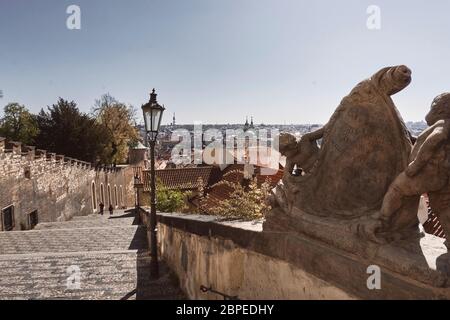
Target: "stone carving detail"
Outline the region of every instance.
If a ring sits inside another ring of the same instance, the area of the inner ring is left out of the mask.
[[[361,216],[379,207],[387,188],[396,176],[406,168],[411,147],[409,136],[390,96],[407,86],[411,79],[410,70],[403,66],[383,69],[370,78],[357,85],[348,96],[344,98],[328,123],[322,129],[304,136],[296,146],[292,141],[284,144],[284,139],[280,139],[280,151],[286,154],[288,164],[297,164],[299,159],[307,163],[305,174],[297,177],[290,177],[286,189],[293,187],[299,190],[295,199],[290,199],[297,207],[315,215],[352,217]],[[311,141],[323,138],[322,146],[319,153],[312,145]],[[282,148],[290,144],[292,147],[288,154]],[[310,146],[304,155],[301,146]],[[317,160],[312,170],[310,159]]]
[[[381,218],[383,222],[383,227],[380,231],[388,234],[392,233],[391,226],[399,223],[396,221],[415,220],[414,212],[401,210],[407,197],[419,196],[428,192],[431,204],[447,236],[450,235],[450,117],[450,93],[445,93],[435,98],[432,104],[431,109],[425,119],[430,127],[419,136],[410,156],[408,167],[398,176],[390,186],[388,191],[384,199],[381,211]],[[449,244],[447,240],[447,248]]]
[[[280,135],[279,144],[280,153],[286,157],[285,174],[287,180],[293,173],[294,167],[297,166],[297,173],[294,175],[301,175],[308,174],[312,169],[318,159],[319,149],[316,140],[313,135],[314,134],[309,133],[303,136],[301,141],[297,142],[295,137],[293,135],[284,133]]]
[[[426,119],[430,127],[415,140],[408,131],[390,96],[407,87],[411,80],[411,71],[405,66],[383,68],[370,78],[358,84],[342,101],[326,125],[319,130],[305,135],[298,142],[293,135],[280,134],[280,152],[287,157],[283,179],[275,189],[270,200],[272,207],[263,224],[263,231],[276,242],[282,237],[286,252],[295,252],[294,247],[318,240],[321,246],[344,250],[361,263],[380,265],[386,270],[413,278],[427,285],[448,289],[450,285],[450,258],[441,239],[419,232],[418,209],[421,194],[428,193],[431,206],[438,216],[446,234],[450,237],[450,92],[436,98]],[[342,268],[343,273],[354,267],[342,267],[338,263],[330,268]]]
[[[380,210],[385,195],[391,183],[407,167],[412,145],[409,133],[390,96],[404,89],[411,82],[411,71],[405,66],[397,66],[382,69],[366,80],[358,84],[342,101],[326,125],[321,129],[303,136],[299,142],[295,141],[294,137],[286,135],[280,137],[280,150],[287,158],[286,172],[283,179],[283,183],[278,186],[273,194],[272,203],[275,208],[266,218],[265,230],[283,229],[283,225],[293,228],[293,219],[300,225],[302,220],[314,221],[319,225],[323,223],[340,224],[351,232],[375,238],[375,231],[381,227]],[[418,199],[409,199],[408,208],[418,207]],[[301,174],[291,175],[294,164],[301,169]],[[317,139],[322,139],[321,148],[317,147]],[[410,221],[400,228],[411,227]]]

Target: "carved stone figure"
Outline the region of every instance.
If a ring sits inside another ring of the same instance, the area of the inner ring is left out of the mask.
[[[310,173],[304,176],[294,177],[293,183],[298,192],[288,199],[292,204],[292,210],[297,209],[312,215],[348,218],[354,218],[372,215],[380,209],[383,198],[389,186],[396,176],[406,168],[412,145],[408,132],[390,96],[405,88],[411,82],[411,71],[405,66],[383,68],[370,78],[358,84],[343,100],[325,127],[302,138],[299,144],[312,139],[323,139],[317,161]]]
[[[285,133],[281,133],[279,139],[279,150],[282,155],[286,156],[286,163],[284,171],[286,177],[290,177],[293,172],[295,166],[301,171],[303,175],[310,172],[317,160],[318,159],[319,149],[316,141],[311,134],[307,134],[302,137],[301,141],[297,142],[295,136]]]
[[[431,109],[426,118],[427,122],[430,127],[419,136],[410,156],[410,163],[404,172],[399,175],[390,186],[388,191],[384,198],[380,217],[383,222],[383,227],[381,232],[388,234],[392,231],[392,226],[397,224],[398,220],[416,219],[415,212],[407,211],[401,212],[400,210],[408,197],[417,196],[428,193],[430,198],[430,204],[436,213],[446,234],[450,235],[450,147],[450,93],[445,93],[435,98],[432,104]]]
[[[299,154],[299,150],[297,141],[296,137],[291,134],[285,133],[281,133],[279,137],[279,150],[280,154],[286,157],[286,163],[284,167],[284,176],[286,177],[292,174],[294,167],[298,164],[295,158]]]
[[[298,142],[295,136],[287,133],[281,133],[279,137],[279,150],[282,155],[286,157],[286,161],[282,182],[276,189],[277,191],[270,197],[269,202],[273,205],[283,208],[284,211],[290,211],[293,203],[290,199],[292,199],[298,191],[295,184],[295,176],[309,174],[318,159],[319,149],[316,140],[312,134],[308,134],[308,138],[303,136],[301,141]],[[296,168],[296,172],[294,172],[294,168]]]
[[[324,128],[303,136],[298,143],[293,136],[286,135],[280,139],[281,151],[287,158],[286,173],[273,192],[271,202],[272,208],[263,223],[264,245],[280,246],[280,251],[294,253],[292,259],[302,261],[308,256],[312,261],[311,270],[315,270],[318,259],[326,249],[328,254],[343,250],[350,261],[339,259],[325,266],[331,269],[337,268],[343,273],[354,272],[358,274],[367,272],[365,268],[359,269],[355,265],[382,265],[385,273],[397,273],[448,293],[450,280],[450,257],[441,239],[419,232],[419,223],[417,215],[420,196],[424,193],[428,193],[433,210],[437,213],[445,232],[450,236],[450,93],[437,97],[426,120],[432,127],[419,136],[413,149],[411,137],[390,96],[406,87],[411,82],[411,71],[405,66],[383,68],[370,78],[360,83],[345,97]],[[292,175],[293,166],[304,170],[301,175]],[[323,139],[318,149],[317,139]]]
[[[344,98],[328,122],[323,128],[303,136],[296,145],[293,138],[284,137],[280,144],[288,148],[284,151],[288,159],[286,169],[290,174],[293,164],[305,170],[304,174],[296,176],[285,173],[283,180],[274,190],[271,200],[272,210],[266,217],[263,230],[272,231],[289,231],[309,234],[353,251],[358,245],[349,239],[366,239],[384,243],[392,238],[385,237],[385,233],[395,234],[394,239],[403,238],[418,234],[418,222],[409,212],[417,212],[421,195],[404,198],[399,212],[391,222],[389,231],[382,233],[378,232],[383,228],[380,212],[385,195],[394,179],[407,168],[412,148],[411,136],[393,102],[391,96],[408,86],[411,81],[411,71],[405,66],[383,68],[368,79],[361,82]],[[322,139],[321,148],[317,148],[317,139]],[[342,238],[349,238],[343,241],[337,234],[342,234]]]

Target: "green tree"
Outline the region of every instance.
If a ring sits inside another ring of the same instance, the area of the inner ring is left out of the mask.
[[[37,138],[37,147],[78,159],[90,162],[96,162],[101,156],[108,138],[107,134],[103,127],[98,124],[95,119],[86,114],[81,112],[74,101],[69,101],[59,98],[57,103],[49,107],[47,111],[41,110],[37,117],[37,120],[40,132]]]
[[[0,135],[8,139],[21,142],[29,145],[34,144],[37,135],[39,131],[37,123],[35,116],[28,111],[25,106],[21,105],[17,103],[10,103],[4,107],[4,117],[0,119]]]
[[[135,144],[139,138],[139,134],[135,124],[135,112],[134,108],[118,101],[109,94],[105,94],[99,99],[95,103],[93,110],[93,114],[98,122],[108,134],[108,138],[102,158],[103,162],[108,163],[123,163],[127,160],[129,146]]]
[[[189,195],[189,192],[184,192],[177,190],[170,190],[163,185],[160,181],[157,181],[156,196],[157,202],[156,206],[158,211],[163,212],[181,212],[185,210],[186,204],[186,199]]]

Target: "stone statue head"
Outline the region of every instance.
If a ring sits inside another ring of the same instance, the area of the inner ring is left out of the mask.
[[[405,88],[410,84],[412,79],[411,74],[411,70],[407,67],[403,65],[398,66],[387,67],[380,70],[369,78],[361,82],[353,89],[349,95],[344,98],[341,104],[346,105],[369,104],[378,105],[382,102],[384,98],[389,97]]]
[[[450,93],[443,93],[435,98],[432,103],[430,110],[425,119],[428,125],[431,126],[437,122],[438,121],[444,119],[450,119]]]
[[[407,67],[403,65],[397,66],[384,68],[372,76],[371,80],[375,82],[378,86],[378,88],[388,95],[392,95],[402,90],[410,84],[412,79],[411,74],[411,70]]]
[[[292,153],[297,151],[297,146],[298,146],[296,138],[292,134],[286,133],[281,133],[279,136],[279,150],[282,155],[287,156]]]

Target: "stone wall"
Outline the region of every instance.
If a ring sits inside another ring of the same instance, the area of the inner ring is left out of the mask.
[[[29,214],[37,210],[39,222],[47,222],[70,219],[73,215],[87,215],[99,211],[98,203],[103,199],[106,210],[109,203],[108,189],[111,193],[111,201],[116,208],[134,205],[133,173],[130,167],[104,169],[94,168],[91,164],[41,150],[37,150],[33,147],[22,145],[16,142],[8,142],[0,137],[0,210],[13,205],[14,219],[14,230],[25,230],[30,229]],[[0,231],[3,231],[3,223],[0,223]]]
[[[190,299],[223,299],[219,294],[201,292],[200,285],[208,287],[230,296],[236,296],[240,299],[450,299],[449,282],[437,270],[446,256],[442,239],[427,234],[420,242],[428,270],[421,270],[421,265],[412,254],[404,250],[387,246],[379,250],[378,257],[360,257],[330,246],[312,238],[281,232],[277,233],[262,231],[262,223],[242,222],[220,222],[216,217],[192,215],[158,213],[158,240],[162,257],[179,277],[181,287]],[[372,274],[368,271],[374,266],[380,267],[380,289],[369,287],[368,281]],[[148,212],[141,208],[139,217],[147,224]],[[380,257],[394,257],[389,260]]]

